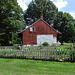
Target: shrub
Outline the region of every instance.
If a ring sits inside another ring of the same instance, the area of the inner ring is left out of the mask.
[[[72,49],[72,48],[71,44],[70,46],[65,47],[68,49]]]
[[[44,47],[41,45],[37,47],[39,48],[37,49],[42,49]]]
[[[56,55],[61,55],[65,54],[66,56],[66,51],[64,54],[64,51],[61,51],[57,50]]]
[[[41,45],[46,46],[50,45],[49,44],[48,42],[45,42]]]
[[[14,44],[14,42],[13,41],[9,41],[9,46],[13,46]]]

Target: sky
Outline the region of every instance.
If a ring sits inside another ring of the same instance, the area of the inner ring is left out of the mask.
[[[75,18],[75,0],[50,0],[53,1],[54,5],[55,4],[59,11],[61,11],[69,13],[73,16],[74,20]],[[32,0],[17,0],[18,3],[23,10],[24,11],[27,9],[29,4]]]

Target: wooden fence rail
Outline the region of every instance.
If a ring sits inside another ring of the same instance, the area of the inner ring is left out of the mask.
[[[44,48],[46,49],[24,49],[18,50],[20,49],[13,49],[15,50],[11,49],[10,50],[6,49],[8,50],[3,49],[1,50],[0,48],[0,57],[5,57],[14,58],[12,57],[17,58],[23,58],[36,59],[49,60],[57,60],[62,61],[67,60],[68,61],[75,60],[75,50],[73,49],[50,49]]]

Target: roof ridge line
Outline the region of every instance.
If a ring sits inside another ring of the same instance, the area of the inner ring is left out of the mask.
[[[44,20],[42,19],[46,24],[47,24],[53,29],[57,32],[59,32],[61,35],[61,31],[60,33],[59,31],[55,29]]]
[[[29,28],[30,27],[41,19],[43,18],[41,18],[39,19],[30,25],[27,29]],[[18,33],[21,33],[26,30],[25,28],[24,30],[23,30],[20,32]]]
[[[41,18],[39,19],[30,25],[27,29],[29,28],[30,27],[34,24],[38,22],[40,20],[44,21],[47,25],[49,25],[52,29],[61,34],[61,32],[59,32],[59,31],[55,29],[51,26],[44,20]],[[20,32],[18,33],[21,33],[26,30],[25,28],[24,30],[23,30]]]

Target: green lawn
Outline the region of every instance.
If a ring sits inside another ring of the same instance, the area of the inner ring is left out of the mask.
[[[0,75],[75,75],[75,63],[65,62],[57,62],[47,61],[33,60],[19,59],[6,59],[0,58]]]

